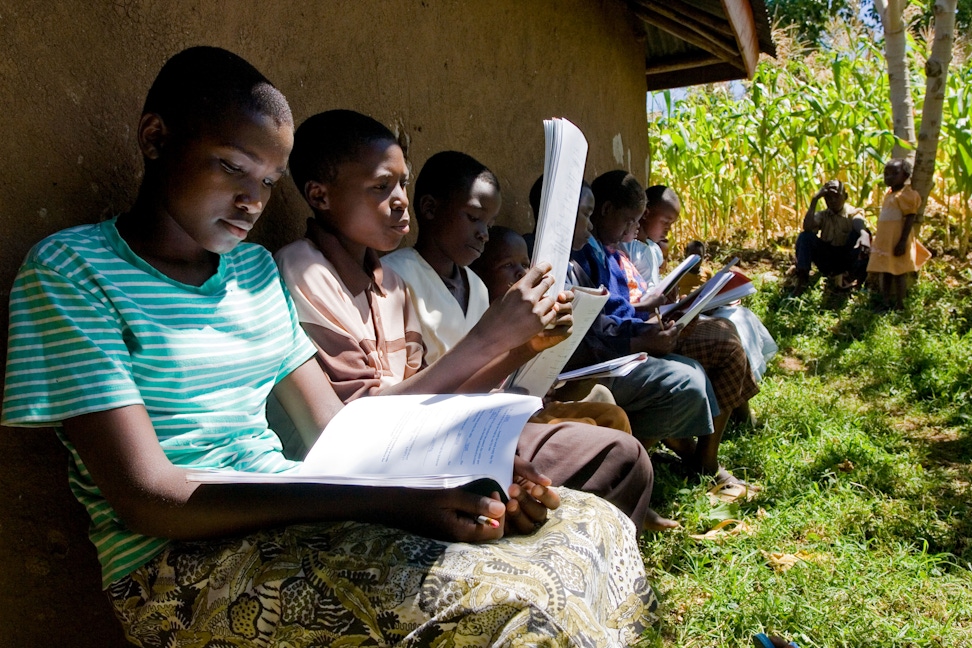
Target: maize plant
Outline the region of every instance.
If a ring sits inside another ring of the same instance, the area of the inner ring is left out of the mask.
[[[865,208],[873,225],[884,191],[881,172],[895,145],[883,52],[866,28],[843,23],[832,26],[836,33],[826,48],[782,52],[778,59],[762,59],[751,81],[697,87],[678,99],[669,91],[663,92],[665,111],[649,115],[648,134],[652,160],[652,184],[672,185],[683,201],[683,215],[673,231],[676,242],[713,239],[754,247],[767,247],[777,243],[792,244],[812,195],[830,178],[844,181],[852,205]],[[972,214],[970,208],[972,173],[972,63],[955,61],[949,77],[933,199],[952,208],[926,213],[926,222],[944,234],[941,245],[958,247],[964,255],[972,239]],[[915,53],[909,62],[916,112],[922,109],[922,59]],[[909,33],[911,53],[924,52],[924,45]]]

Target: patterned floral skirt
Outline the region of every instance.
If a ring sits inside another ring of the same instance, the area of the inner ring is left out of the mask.
[[[155,560],[112,584],[108,594],[130,640],[144,647],[315,646],[628,646],[652,620],[657,601],[647,581],[632,522],[615,508],[598,497],[561,488],[562,505],[536,533],[483,544],[443,543],[382,526],[348,522],[285,527],[218,542],[174,542]]]

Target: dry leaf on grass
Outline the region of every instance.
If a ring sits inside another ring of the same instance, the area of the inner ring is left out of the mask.
[[[690,534],[689,537],[697,541],[718,540],[727,537],[751,532],[752,528],[747,522],[729,518],[721,521],[715,526],[704,534]],[[726,528],[733,524],[732,528]]]
[[[817,555],[801,550],[795,554],[779,552],[762,552],[771,567],[778,572],[785,572],[799,562],[813,562],[817,560]]]
[[[716,505],[722,502],[750,501],[755,498],[762,489],[756,485],[735,484],[729,483],[722,483],[715,486],[708,491],[708,496],[711,504]]]

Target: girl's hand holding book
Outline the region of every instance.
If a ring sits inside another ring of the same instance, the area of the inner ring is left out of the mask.
[[[401,489],[403,503],[386,523],[410,532],[445,541],[472,542],[482,542],[501,538],[504,534],[505,519],[507,506],[497,497],[490,497],[470,492],[461,488],[443,490]],[[480,522],[480,518],[496,520],[498,525]]]

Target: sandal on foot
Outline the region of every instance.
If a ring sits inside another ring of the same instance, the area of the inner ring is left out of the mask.
[[[714,505],[723,502],[731,503],[742,499],[745,501],[749,501],[756,497],[759,491],[755,488],[748,484],[742,483],[737,483],[723,482],[717,484],[708,491],[709,499]]]

